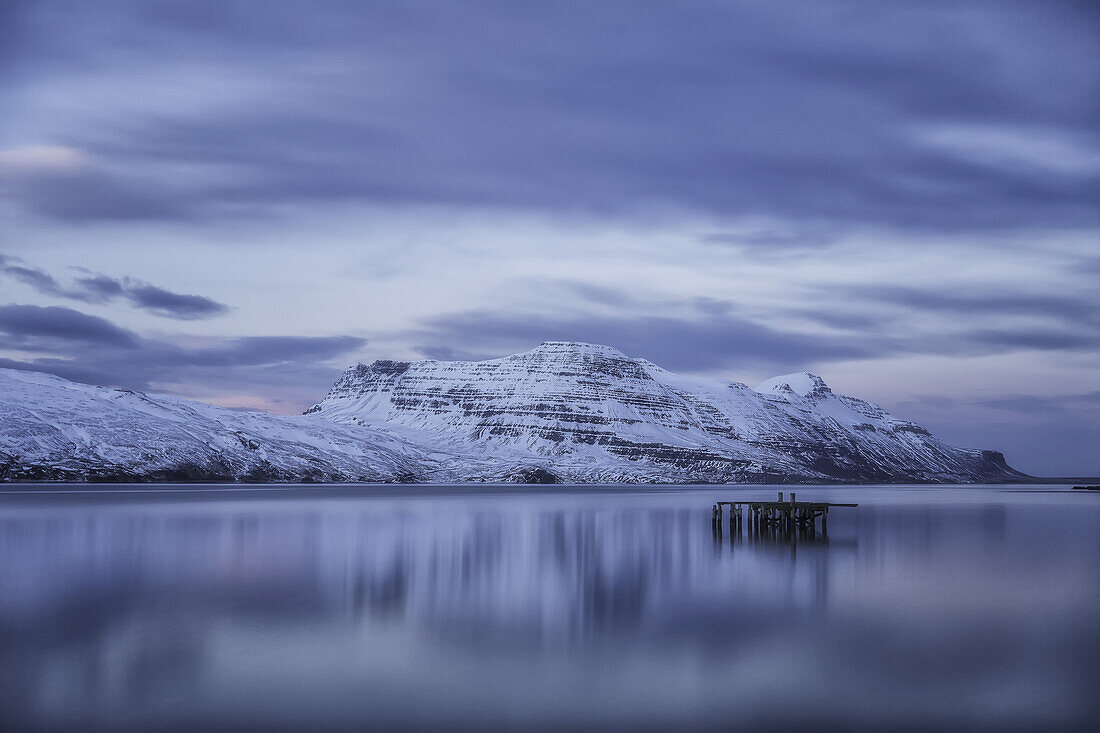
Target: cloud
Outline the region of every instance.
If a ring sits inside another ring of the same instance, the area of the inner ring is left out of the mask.
[[[1090,352],[1100,348],[1100,307],[1092,296],[1032,295],[1008,292],[959,291],[877,286],[809,290],[806,297],[818,304],[810,309],[792,295],[791,306],[768,311],[766,316],[735,301],[701,296],[677,299],[556,279],[545,284],[552,299],[567,293],[570,307],[512,312],[483,309],[450,313],[422,319],[417,328],[388,337],[415,344],[416,352],[431,359],[470,360],[493,358],[530,348],[543,340],[575,340],[612,345],[632,356],[640,356],[679,372],[701,372],[743,368],[780,373],[830,361],[866,361],[918,355],[968,357],[1021,352]],[[934,312],[938,319],[930,325],[919,320],[922,312]]]
[[[47,372],[76,381],[146,390],[158,385],[174,385],[175,390],[216,399],[219,390],[236,395],[262,395],[266,404],[292,412],[320,398],[340,371],[324,363],[362,349],[367,340],[351,336],[261,336],[203,339],[202,345],[188,346],[163,340],[144,338],[103,319],[66,308],[19,305],[0,306],[0,329],[4,351],[25,353],[23,357],[6,356],[0,359],[0,367]]]
[[[0,306],[0,329],[8,338],[7,346],[41,346],[44,342],[73,343],[101,347],[113,347],[127,349],[137,348],[138,338],[134,333],[118,327],[105,319],[89,315],[70,309],[56,306],[48,307],[12,304]]]
[[[1077,332],[1017,329],[1003,330],[976,330],[965,333],[966,342],[990,346],[1000,350],[1032,350],[1043,351],[1082,350],[1087,351],[1100,347],[1100,335],[1095,332]]]
[[[683,211],[723,220],[758,217],[836,227],[871,225],[941,232],[1028,227],[1091,227],[1100,224],[1100,172],[1095,170],[1097,77],[1096,14],[1081,3],[960,2],[897,5],[868,2],[726,3],[686,0],[675,7],[618,2],[526,4],[503,12],[498,3],[376,2],[366,14],[353,2],[271,12],[266,3],[190,3],[186,13],[150,10],[146,3],[113,3],[110,10],[31,3],[16,10],[19,32],[0,81],[30,91],[12,99],[24,119],[48,121],[39,135],[81,156],[69,167],[25,166],[7,183],[12,196],[36,214],[61,220],[219,218],[242,208],[321,202],[438,204],[636,217]],[[778,231],[732,235],[737,242],[773,246],[816,243]],[[103,96],[125,102],[105,109]],[[112,45],[115,36],[141,40]]]
[[[1027,394],[1009,395],[971,401],[971,405],[1014,413],[1029,417],[1051,413],[1064,413],[1076,411],[1095,411],[1100,405],[1100,390],[1078,395],[1041,395]]]
[[[184,320],[204,319],[229,312],[229,307],[205,296],[175,293],[132,278],[115,279],[99,273],[77,278],[72,286],[62,286],[54,277],[42,270],[19,264],[12,258],[0,255],[0,272],[32,287],[42,294],[90,303],[103,303],[120,298],[127,301],[133,306],[162,317]]]
[[[934,126],[916,131],[916,135],[928,144],[951,152],[955,155],[989,167],[1028,171],[1035,176],[1050,173],[1065,175],[1076,175],[1088,178],[1100,175],[1100,146],[1087,136],[1037,130],[1005,128],[997,125],[956,125]]]
[[[76,282],[79,289],[70,292],[70,296],[79,299],[86,299],[92,302],[104,302],[123,295],[125,291],[122,281],[105,275],[99,274],[78,278]]]
[[[888,347],[879,356],[900,353],[966,356],[1026,351],[1066,351],[1089,352],[1100,348],[1100,302],[1093,293],[1054,295],[1029,293],[1031,282],[995,290],[982,283],[944,288],[872,285],[818,287],[814,291],[821,305],[813,310],[797,307],[786,310],[787,314],[848,332],[854,339],[859,333]],[[921,320],[926,314],[936,317],[930,326]],[[900,334],[892,339],[880,339],[890,332]]]
[[[89,162],[86,156],[79,150],[62,146],[30,145],[0,151],[0,171],[5,175],[29,175],[45,173],[63,174],[82,170],[88,166]]]
[[[557,317],[537,315],[508,315],[475,310],[426,319],[420,328],[407,335],[420,342],[419,351],[434,358],[446,358],[457,353],[500,355],[528,349],[545,340],[575,340],[614,346],[630,356],[643,357],[672,370],[700,371],[739,366],[768,367],[779,372],[824,359],[866,358],[873,353],[873,345],[865,341],[777,330],[733,315],[716,315],[700,318],[637,315],[626,317]]]
[[[4,273],[21,282],[28,285],[45,294],[57,295],[62,293],[62,289],[54,278],[41,270],[15,265],[5,265],[0,260],[0,267]]]
[[[752,229],[741,232],[716,232],[700,235],[697,240],[705,244],[730,245],[755,248],[788,249],[815,248],[831,244],[838,239],[839,233],[835,227],[807,225],[795,228],[790,227],[784,228],[776,227]]]
[[[1038,295],[1015,291],[991,292],[979,285],[968,289],[922,289],[898,286],[871,286],[852,287],[847,294],[856,299],[872,300],[918,310],[964,316],[979,314],[1022,315],[1062,319],[1078,323],[1082,321],[1100,323],[1100,302],[1094,296],[1060,295]]]
[[[86,222],[98,220],[135,220],[176,219],[185,217],[183,202],[161,181],[151,180],[136,173],[116,173],[95,162],[80,150],[63,147],[30,146],[0,151],[0,192],[5,198],[20,203],[28,212],[42,217],[72,222]]]
[[[190,365],[211,367],[264,365],[295,362],[300,360],[317,361],[329,359],[363,347],[366,343],[365,339],[348,336],[313,337],[279,336],[231,338],[214,347],[179,351],[178,362]]]
[[[177,294],[149,284],[131,284],[124,280],[120,285],[123,297],[139,308],[165,317],[189,320],[209,317],[227,312],[229,307],[204,296],[189,294]]]
[[[786,311],[791,316],[834,329],[851,332],[874,333],[888,327],[899,318],[895,315],[890,315],[877,311],[863,311],[846,304],[834,304],[831,310],[829,306],[821,306],[813,309],[805,308],[793,308]]]
[[[571,296],[596,304],[622,308],[634,306],[638,304],[637,298],[630,294],[618,289],[580,281],[563,281],[558,284]]]

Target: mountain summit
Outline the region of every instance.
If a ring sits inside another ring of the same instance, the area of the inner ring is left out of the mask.
[[[377,361],[345,370],[324,399],[297,418],[238,412],[172,398],[77,384],[46,375],[0,369],[0,479],[171,479],[317,481],[345,480],[637,482],[928,482],[1004,481],[1020,478],[999,453],[950,447],[916,424],[893,417],[877,405],[834,393],[819,376],[803,373],[776,377],[752,389],[738,382],[680,376],[608,346],[550,340],[524,353],[485,361]]]

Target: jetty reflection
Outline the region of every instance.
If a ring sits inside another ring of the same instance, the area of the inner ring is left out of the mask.
[[[752,525],[746,530],[734,523],[727,530],[720,526],[712,526],[712,535],[715,545],[719,547],[764,546],[790,546],[805,545],[827,547],[832,546],[844,548],[856,548],[859,542],[853,537],[839,538],[812,527],[796,527],[788,529],[775,525]]]

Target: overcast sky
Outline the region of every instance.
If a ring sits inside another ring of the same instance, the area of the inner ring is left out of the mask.
[[[489,358],[527,349],[548,338],[606,343],[677,371],[755,382],[776,374],[810,369],[840,391],[872,400],[962,446],[1001,449],[1015,467],[1038,474],[1100,474],[1100,10],[1089,0],[1010,2],[509,2],[34,2],[0,2],[0,366],[50,371],[72,379],[171,393],[226,405],[295,412],[320,399],[343,366],[377,358]]]

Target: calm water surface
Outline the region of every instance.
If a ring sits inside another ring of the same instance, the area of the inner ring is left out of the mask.
[[[75,488],[5,485],[0,491],[0,720],[7,729],[109,730],[244,729],[248,730],[601,728],[640,729],[1037,729],[1089,728],[1100,712],[1100,495],[1059,487],[797,487],[798,498],[859,503],[831,513],[828,537],[794,542],[711,537],[710,506],[717,499],[773,499],[778,487],[598,488],[313,487]]]

